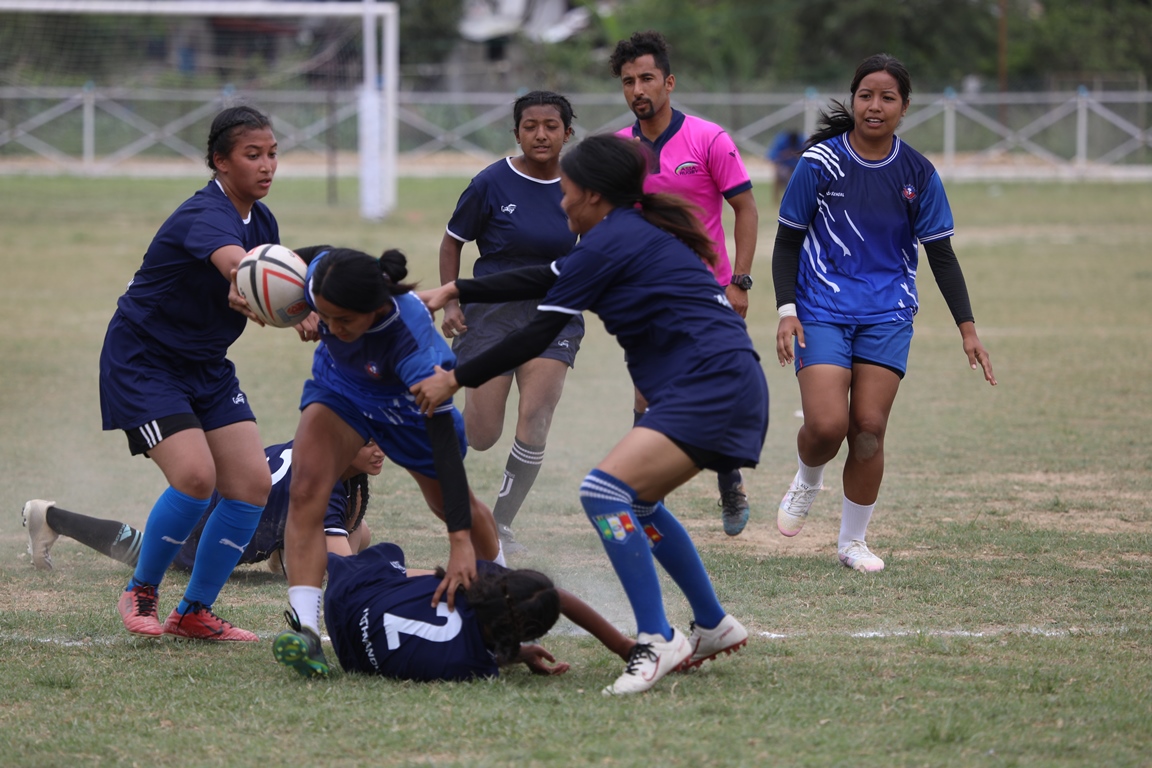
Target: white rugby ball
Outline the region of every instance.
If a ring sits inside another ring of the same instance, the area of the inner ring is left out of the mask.
[[[305,282],[307,266],[299,256],[286,247],[276,244],[265,244],[252,249],[238,265],[236,279],[238,291],[247,302],[251,310],[267,325],[281,328],[294,326],[306,318],[311,311],[305,299]]]

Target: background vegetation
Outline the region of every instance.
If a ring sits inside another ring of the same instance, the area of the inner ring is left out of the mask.
[[[604,88],[606,50],[636,29],[658,28],[673,45],[675,66],[684,90],[734,92],[811,86],[843,88],[859,59],[883,49],[907,62],[921,91],[960,87],[966,76],[977,76],[989,89],[998,87],[1002,69],[1010,90],[1037,90],[1055,86],[1072,87],[1092,78],[1112,78],[1125,88],[1138,89],[1152,74],[1152,5],[1146,0],[902,0],[756,0],[579,0],[592,14],[587,29],[560,44],[537,44],[515,37],[491,41],[489,55],[515,47],[520,52],[509,65],[527,69],[532,81],[570,93]],[[146,76],[152,63],[165,57],[176,20],[120,17],[0,14],[0,80],[18,84],[95,80],[97,84],[119,84]],[[460,0],[399,0],[404,88],[437,90],[439,68],[462,44],[455,28],[466,5]],[[333,57],[358,56],[360,37],[344,22],[318,28],[267,30],[263,34],[290,38],[275,55],[301,64],[297,74],[322,87],[330,87]],[[249,31],[228,38],[220,53],[266,61],[271,51]],[[235,62],[210,73],[222,83],[246,83],[245,78],[265,78],[264,68]],[[1003,14],[1006,44],[1001,55],[1000,20]],[[348,67],[353,85],[357,67]]]

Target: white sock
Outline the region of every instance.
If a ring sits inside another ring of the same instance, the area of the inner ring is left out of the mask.
[[[507,567],[502,542],[498,541],[498,548],[499,546],[497,557],[492,561],[501,566]]]
[[[293,586],[288,589],[289,604],[296,613],[302,626],[309,628],[321,635],[319,618],[323,593],[321,588],[308,586]]]
[[[815,467],[811,467],[805,464],[798,456],[797,459],[799,468],[798,477],[799,481],[810,488],[821,486],[825,465],[823,464]]]
[[[838,548],[843,548],[849,545],[853,540],[866,541],[866,530],[876,504],[866,505],[859,505],[844,497],[842,501],[842,518],[838,541]]]

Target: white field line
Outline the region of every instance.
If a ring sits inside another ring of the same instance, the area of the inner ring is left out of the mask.
[[[750,634],[750,639],[761,638],[768,640],[790,640],[811,637],[847,637],[859,639],[888,639],[921,636],[939,638],[992,638],[1010,635],[1024,635],[1057,638],[1098,635],[1124,634],[1129,631],[1129,627],[1123,625],[1114,627],[1073,627],[1062,629],[1053,629],[1038,627],[1005,627],[980,630],[879,630],[865,630],[846,632],[805,632],[791,633],[759,632]],[[79,640],[59,637],[31,637],[10,633],[0,633],[0,643],[32,643],[74,647],[106,646],[161,641],[194,642],[176,638],[148,638],[120,635],[113,637],[87,637]],[[551,634],[574,636],[590,636],[587,632],[575,626],[568,625],[555,628]],[[261,640],[270,641],[280,633],[257,633]],[[330,644],[330,636],[324,635],[321,640]]]

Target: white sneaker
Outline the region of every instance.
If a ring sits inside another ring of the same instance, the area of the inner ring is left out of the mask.
[[[808,513],[818,493],[822,489],[822,485],[812,487],[800,482],[798,472],[778,507],[777,523],[778,529],[782,535],[789,537],[797,535],[804,526]]]
[[[645,633],[638,633],[637,644],[632,651],[625,671],[613,684],[603,689],[604,695],[617,695],[639,693],[651,689],[660,678],[677,668],[692,655],[692,647],[682,633],[674,628],[672,638],[666,642],[661,636]]]
[[[680,670],[687,670],[701,666],[704,662],[715,658],[721,654],[728,655],[737,651],[747,643],[748,633],[745,627],[730,615],[726,615],[714,629],[703,629],[693,622],[688,640],[689,644],[693,650],[691,657],[680,666]]]
[[[28,540],[27,550],[32,559],[33,566],[41,570],[52,570],[53,566],[49,552],[52,546],[59,536],[48,524],[46,520],[46,509],[55,505],[55,501],[34,499],[26,502],[22,511],[22,525],[28,529]]]
[[[870,552],[865,542],[858,540],[853,540],[849,545],[839,549],[838,554],[840,561],[844,566],[860,572],[876,572],[884,569],[884,561]]]

